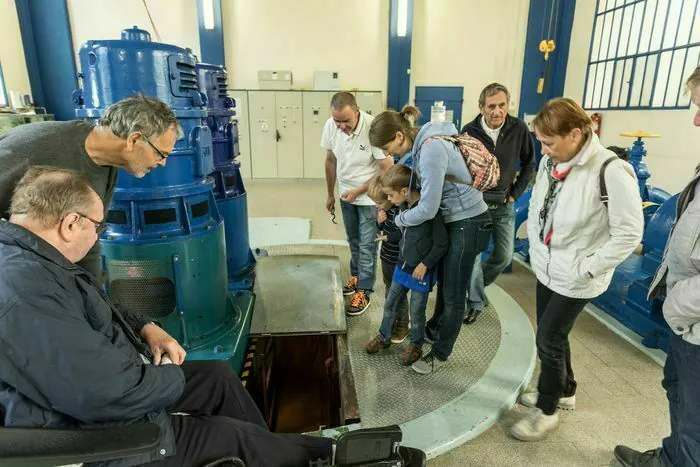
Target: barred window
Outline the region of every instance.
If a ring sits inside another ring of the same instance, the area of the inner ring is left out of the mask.
[[[700,63],[700,0],[597,0],[597,5],[591,41],[584,96],[584,108],[591,110],[620,109],[680,109],[689,107],[690,97],[684,93],[683,78],[689,75]]]

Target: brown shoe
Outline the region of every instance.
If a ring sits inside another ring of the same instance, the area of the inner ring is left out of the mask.
[[[373,354],[379,352],[380,350],[389,348],[391,345],[391,341],[384,341],[379,333],[378,335],[365,345],[365,349],[368,354]]]
[[[357,286],[358,280],[357,276],[351,276],[347,283],[344,285],[343,290],[343,295],[347,296],[349,295],[353,295],[357,290]]]
[[[409,327],[408,323],[397,323],[392,334],[391,342],[395,344],[402,343],[408,337],[409,333]]]
[[[405,350],[402,355],[402,363],[405,365],[411,365],[422,357],[422,348],[414,344],[410,344]]]

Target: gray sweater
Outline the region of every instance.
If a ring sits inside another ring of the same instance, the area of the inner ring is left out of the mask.
[[[102,199],[106,211],[111,201],[116,184],[118,171],[116,167],[99,166],[92,161],[85,148],[85,141],[93,126],[85,121],[71,121],[61,122],[49,121],[21,125],[0,137],[0,218],[7,218],[12,196],[15,186],[30,166],[45,165],[75,170],[87,176],[96,192]],[[100,278],[99,244],[97,244],[80,264],[80,265]]]

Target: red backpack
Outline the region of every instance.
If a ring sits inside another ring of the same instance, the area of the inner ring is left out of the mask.
[[[471,175],[473,180],[472,187],[482,192],[496,187],[500,178],[500,168],[496,157],[487,150],[481,141],[466,134],[460,134],[453,136],[437,136],[426,139],[423,144],[434,139],[439,139],[451,142],[458,147],[463,157],[468,170]],[[445,178],[447,179],[461,183],[466,183],[465,181],[457,180],[449,176]]]

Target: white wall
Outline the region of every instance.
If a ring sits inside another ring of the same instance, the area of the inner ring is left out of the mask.
[[[295,89],[313,89],[313,71],[339,71],[340,84],[343,89],[380,90],[386,100],[388,47],[389,0],[298,0],[287,2],[276,0],[224,0],[222,12],[227,70],[229,74],[229,88],[258,88],[257,70],[292,70]]]
[[[464,97],[462,123],[470,122],[478,111],[478,98],[481,90],[488,84],[497,80],[511,91],[511,114],[517,114],[524,57],[524,49],[530,0],[415,0],[413,24],[410,101],[414,99],[416,86],[464,86]]]
[[[694,127],[692,121],[695,110],[650,110],[638,111],[634,110],[602,111],[601,141],[607,146],[613,145],[630,147],[634,139],[619,136],[620,132],[641,130],[661,134],[663,138],[644,140],[648,153],[646,161],[652,174],[650,183],[673,193],[682,189],[700,160],[700,129]],[[592,1],[578,1],[576,5],[564,94],[581,102],[583,98],[587,63],[596,3]]]
[[[0,0],[0,62],[2,65],[4,78],[9,98],[9,91],[15,91],[25,94],[31,94],[31,90],[29,81],[24,52],[17,14],[14,0]]]
[[[119,39],[122,30],[136,26],[149,32],[154,43],[159,41],[152,26],[142,0],[67,0],[74,49],[77,63],[77,55],[82,44],[88,40],[107,39]],[[196,0],[146,0],[147,4],[157,30],[160,34],[161,42],[192,49],[197,56],[201,58]]]

